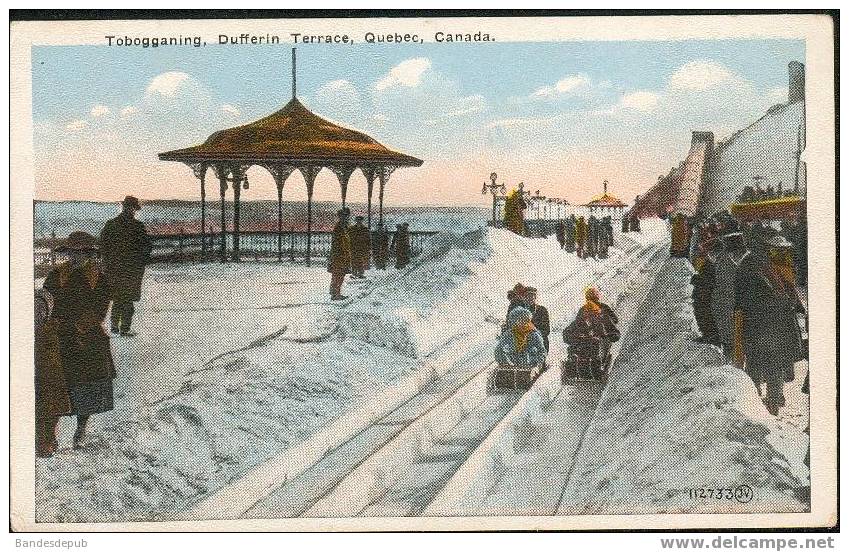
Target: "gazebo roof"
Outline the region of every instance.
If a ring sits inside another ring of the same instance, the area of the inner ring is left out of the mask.
[[[618,198],[609,194],[605,193],[600,196],[598,196],[584,206],[591,207],[624,207],[627,205]]]
[[[422,166],[422,160],[387,148],[366,134],[337,125],[311,112],[294,96],[282,109],[259,120],[240,126],[215,132],[203,144],[158,154],[161,160],[191,163],[225,161],[265,163],[276,162],[288,164],[302,163],[330,164],[414,166]]]

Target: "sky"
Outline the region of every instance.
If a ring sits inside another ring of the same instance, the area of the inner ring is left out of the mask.
[[[602,180],[609,180],[611,193],[629,201],[686,156],[692,130],[712,130],[718,140],[753,122],[773,104],[787,101],[787,62],[804,59],[804,42],[786,40],[661,41],[379,45],[298,45],[298,98],[314,112],[341,125],[366,132],[385,146],[424,159],[423,167],[398,169],[390,179],[385,198],[387,204],[485,204],[492,199],[481,194],[482,184],[493,171],[509,189],[524,181],[526,188],[581,204],[601,192]],[[33,131],[37,199],[116,201],[131,193],[144,199],[199,199],[199,185],[188,166],[158,160],[157,153],[201,143],[214,131],[253,121],[281,108],[291,98],[291,44],[274,45],[140,48],[97,46],[42,46],[33,48]],[[277,198],[272,177],[256,166],[249,171],[251,189],[242,193],[242,200]],[[339,185],[333,173],[323,170],[316,183],[316,200],[339,200]],[[285,184],[284,199],[306,200],[304,180],[296,173]],[[348,201],[366,201],[365,178],[356,172],[349,187]],[[207,198],[217,199],[217,186],[207,186]]]

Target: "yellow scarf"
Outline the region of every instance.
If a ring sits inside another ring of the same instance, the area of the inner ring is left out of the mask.
[[[600,314],[602,310],[600,304],[595,302],[590,299],[586,299],[585,307],[589,313],[590,312],[596,315]]]
[[[512,329],[516,351],[520,353],[524,352],[526,350],[528,343],[528,337],[535,328],[531,321],[527,321],[526,323],[514,325]]]

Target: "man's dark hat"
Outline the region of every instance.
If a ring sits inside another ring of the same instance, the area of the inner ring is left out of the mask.
[[[337,212],[337,215],[341,217],[344,216],[349,216],[350,214],[350,209],[349,209],[346,207],[341,209]]]
[[[133,208],[137,210],[141,209],[140,201],[136,197],[132,196],[126,196],[122,202],[123,208]]]
[[[81,251],[87,251],[96,252],[99,250],[97,238],[83,231],[76,231],[71,233],[62,245],[56,248],[56,252]]]

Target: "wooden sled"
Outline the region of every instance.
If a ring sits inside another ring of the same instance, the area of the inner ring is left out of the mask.
[[[491,382],[489,387],[491,392],[520,391],[524,391],[530,388],[534,382],[546,369],[547,365],[528,367],[502,364],[496,366],[491,378]]]
[[[612,357],[608,350],[603,359],[599,357],[599,340],[595,338],[569,347],[568,357],[561,364],[561,384],[566,385],[577,385],[591,383],[606,385]]]

